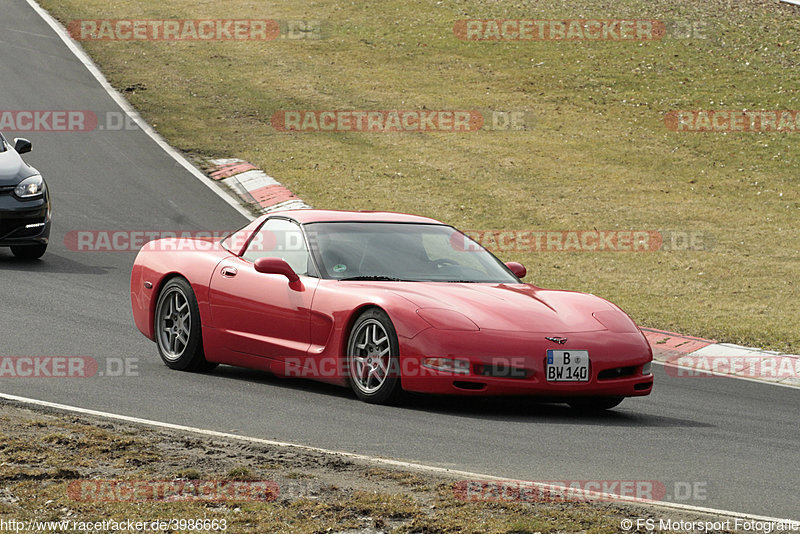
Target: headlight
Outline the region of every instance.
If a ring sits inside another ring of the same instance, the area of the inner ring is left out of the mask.
[[[43,195],[45,188],[44,181],[40,175],[34,175],[25,179],[17,185],[14,191],[15,196],[21,199],[32,199]]]

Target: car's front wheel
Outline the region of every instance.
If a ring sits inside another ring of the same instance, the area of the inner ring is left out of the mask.
[[[188,281],[182,278],[172,278],[162,289],[157,302],[154,320],[155,336],[160,356],[166,365],[173,369],[193,371],[205,371],[215,368],[217,364],[206,361],[203,349],[200,315],[195,295]]]
[[[613,408],[619,405],[624,399],[624,397],[613,396],[615,397],[584,397],[572,399],[567,403],[574,409],[583,412],[597,412]]]
[[[31,260],[41,258],[45,253],[47,248],[47,244],[37,244],[35,245],[23,245],[11,246],[11,251],[14,256],[21,259]]]
[[[388,315],[382,310],[375,308],[366,311],[359,316],[350,332],[347,348],[347,365],[350,385],[358,398],[365,402],[377,404],[386,404],[397,400],[401,392],[399,364],[399,349],[396,331]]]

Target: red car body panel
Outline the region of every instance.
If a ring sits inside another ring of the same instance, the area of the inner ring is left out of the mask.
[[[378,307],[387,312],[397,333],[403,390],[442,394],[483,395],[542,395],[550,397],[601,396],[639,396],[651,393],[653,377],[642,370],[652,359],[651,349],[643,334],[623,311],[602,298],[576,292],[541,289],[528,284],[344,281],[303,276],[291,284],[285,276],[256,272],[252,263],[239,257],[249,238],[269,216],[262,216],[235,235],[227,250],[218,242],[179,239],[154,241],[144,246],[135,260],[131,280],[131,297],[134,321],[143,334],[154,341],[154,312],[160,288],[173,276],[183,276],[191,285],[198,300],[205,356],[208,361],[266,370],[282,376],[301,376],[340,385],[349,384],[343,363],[348,336],[355,319],[367,308]],[[590,351],[590,380],[586,382],[549,382],[544,378],[547,349]],[[442,224],[431,219],[401,214],[299,210],[269,215],[292,219],[301,224],[326,221],[370,221]],[[423,357],[457,358],[470,361],[469,373],[440,372],[422,365]],[[237,276],[228,279],[223,272],[236,268]],[[513,377],[498,371],[501,367],[514,370]],[[547,337],[568,338],[562,345]]]

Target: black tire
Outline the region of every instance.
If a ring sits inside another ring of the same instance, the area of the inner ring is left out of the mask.
[[[216,368],[218,364],[206,361],[203,348],[201,322],[197,301],[190,284],[183,278],[177,277],[168,281],[161,290],[155,309],[154,330],[159,354],[166,365],[172,369],[191,371],[206,371]]]
[[[18,245],[10,247],[13,255],[18,258],[28,260],[40,259],[45,253],[47,248],[47,244],[37,244],[35,245]]]
[[[361,314],[355,322],[349,334],[346,352],[346,359],[349,383],[358,398],[365,402],[375,404],[390,404],[398,400],[402,391],[399,367],[399,348],[396,331],[388,315],[382,309],[372,308]],[[388,354],[383,354],[388,348]]]
[[[583,412],[598,412],[611,409],[617,406],[623,401],[625,397],[612,396],[610,397],[591,397],[575,398],[568,401],[568,405],[575,410]]]

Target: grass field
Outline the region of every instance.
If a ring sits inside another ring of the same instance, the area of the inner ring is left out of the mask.
[[[400,210],[431,216],[465,229],[558,230],[664,230],[712,235],[713,249],[636,253],[544,252],[507,251],[499,256],[527,264],[531,284],[593,292],[620,304],[642,325],[784,351],[800,352],[800,290],[800,190],[800,133],[679,133],[665,127],[664,116],[673,110],[799,110],[800,9],[764,0],[478,1],[385,0],[367,3],[320,0],[306,2],[150,0],[44,0],[40,3],[64,24],[75,19],[269,19],[322,21],[322,40],[86,42],[82,43],[109,79],[172,145],[194,156],[241,157],[265,169],[316,208]],[[340,110],[435,109],[526,111],[535,119],[526,130],[434,133],[288,133],[275,130],[269,121],[277,110]],[[483,18],[574,19],[582,18],[653,19],[681,23],[704,22],[703,35],[647,41],[515,42],[469,42],[454,37],[454,21]]]

